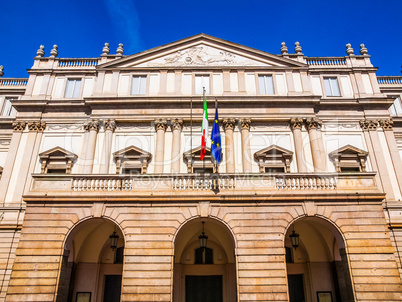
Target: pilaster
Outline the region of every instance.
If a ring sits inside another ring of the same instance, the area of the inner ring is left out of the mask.
[[[116,128],[116,124],[115,120],[105,120],[104,122],[105,136],[104,143],[103,143],[101,160],[100,171],[101,174],[107,174],[109,171],[109,164],[110,160],[112,143],[113,137],[113,132],[114,132]]]
[[[313,117],[314,118],[306,118],[306,126],[309,134],[310,144],[312,154],[314,169],[315,172],[324,172],[327,170],[326,159],[326,154],[322,151],[325,150],[320,130],[322,125],[322,121],[317,118]]]
[[[164,156],[165,138],[165,134],[167,127],[167,123],[166,119],[156,119],[155,122],[156,135],[155,166],[155,173],[163,173],[164,167]]]
[[[251,119],[241,119],[240,122],[241,127],[242,149],[242,155],[243,173],[250,173],[252,170],[252,161],[250,145],[250,133]]]
[[[382,149],[380,140],[377,132],[378,124],[378,120],[367,120],[360,121],[360,125],[363,130],[369,138],[367,143],[372,145],[368,148],[372,150],[376,164],[376,166],[382,186],[383,191],[387,194],[386,196],[387,200],[395,200],[393,189],[391,183],[390,176],[389,176],[386,163]]]
[[[180,157],[181,143],[181,133],[183,126],[183,120],[181,119],[176,119],[178,118],[171,120],[171,126],[173,135],[172,139],[171,168],[171,172],[174,173],[179,173],[180,171],[180,161],[181,155]]]
[[[292,130],[295,147],[295,151],[297,164],[298,172],[301,173],[307,172],[306,162],[303,147],[303,140],[301,131],[302,129],[303,123],[303,119],[301,118],[293,118],[288,122],[290,123],[290,127]]]
[[[14,132],[11,140],[9,149],[7,155],[5,164],[3,170],[2,176],[0,182],[0,205],[4,205],[5,200],[11,177],[20,142],[22,135],[27,123],[24,121],[15,121],[12,125]]]
[[[223,124],[225,133],[225,146],[226,168],[226,172],[229,173],[235,173],[235,152],[233,135],[234,129],[236,122],[234,118],[228,118],[223,120]]]
[[[84,129],[89,132],[88,141],[84,141],[83,143],[88,145],[87,146],[86,153],[84,159],[84,163],[83,172],[85,174],[91,174],[93,166],[95,151],[97,136],[99,129],[99,121],[97,120],[89,120],[88,122],[84,124]]]

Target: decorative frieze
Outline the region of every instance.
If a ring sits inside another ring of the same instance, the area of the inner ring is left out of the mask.
[[[293,130],[298,129],[302,129],[303,123],[303,119],[301,118],[291,118],[289,122],[290,124],[291,129]]]
[[[23,121],[17,121],[12,123],[13,130],[16,132],[20,132],[24,131],[25,128],[27,123]]]
[[[308,130],[315,129],[321,129],[322,125],[322,121],[319,119],[315,117],[311,118],[307,118],[305,121],[306,125]]]
[[[85,123],[84,124],[83,126],[86,131],[97,131],[95,132],[99,131],[99,121],[97,120],[90,120]]]
[[[378,125],[378,121],[376,120],[363,120],[359,122],[362,129],[364,130],[368,130],[375,131],[377,129]]]
[[[46,123],[45,122],[35,121],[33,122],[28,122],[28,127],[29,131],[42,132],[44,131],[46,127]]]
[[[390,119],[391,120],[379,120],[379,123],[381,127],[382,127],[384,131],[387,130],[393,131],[391,130],[393,130],[393,126],[394,122]]]

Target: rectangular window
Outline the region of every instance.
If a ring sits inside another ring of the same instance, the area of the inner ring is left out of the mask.
[[[205,88],[205,93],[208,94],[210,93],[210,79],[208,75],[197,75],[199,76],[195,76],[195,93],[198,94],[203,94],[203,88]]]
[[[146,76],[133,76],[133,78],[131,90],[131,94],[134,95],[143,95],[145,94],[146,84]]]
[[[259,88],[260,94],[265,95],[273,95],[274,93],[273,84],[273,80],[271,75],[260,75],[258,76],[259,80]]]
[[[3,116],[15,116],[16,111],[15,110],[11,103],[12,98],[6,98],[4,102],[4,103],[1,114]]]
[[[390,111],[391,115],[398,115],[402,114],[402,110],[401,101],[399,97],[397,98],[396,98],[393,104],[392,106],[391,104]]]
[[[65,93],[65,97],[68,98],[78,98],[79,96],[81,85],[81,79],[68,79]]]
[[[338,82],[336,77],[332,78],[324,78],[324,82],[326,94],[326,96],[340,96],[340,92]]]

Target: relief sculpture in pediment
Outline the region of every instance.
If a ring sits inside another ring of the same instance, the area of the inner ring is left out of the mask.
[[[184,50],[180,50],[170,55],[162,58],[164,60],[156,60],[148,63],[148,66],[204,66],[213,65],[217,66],[234,65],[255,65],[256,62],[236,55],[230,52],[222,50],[211,48],[207,46],[195,46]]]

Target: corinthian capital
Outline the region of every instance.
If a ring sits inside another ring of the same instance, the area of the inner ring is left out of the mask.
[[[308,130],[315,129],[320,129],[322,125],[322,121],[315,117],[311,118],[307,118],[306,121],[306,125]]]
[[[99,129],[99,121],[97,120],[90,120],[83,124],[85,130],[88,131],[98,131]]]
[[[372,130],[372,131],[377,129],[378,125],[378,121],[376,120],[367,120],[367,119],[359,122],[362,129],[365,130]]]
[[[115,120],[105,120],[104,122],[104,126],[105,130],[108,130],[113,132],[116,128],[116,124]]]
[[[27,123],[23,121],[17,121],[12,123],[13,130],[16,132],[22,132],[25,128]]]
[[[35,121],[37,122],[28,122],[28,127],[29,131],[43,132],[45,130],[46,124],[45,122]]]
[[[156,131],[160,130],[164,130],[165,131],[167,127],[167,120],[165,119],[156,119],[155,122],[155,127]]]
[[[223,120],[223,124],[225,131],[228,130],[234,130],[235,124],[236,122],[234,118],[228,118]]]
[[[251,119],[240,119],[241,129],[244,130],[242,129],[250,130],[251,123]]]
[[[171,121],[171,126],[172,130],[181,130],[183,126],[183,120],[181,119],[176,118]]]
[[[384,131],[387,130],[393,130],[393,124],[394,122],[390,119],[388,120],[380,120],[379,123],[381,127],[382,127]]]
[[[302,129],[303,121],[303,119],[301,118],[291,118],[289,122],[290,126],[292,130],[298,129]]]

